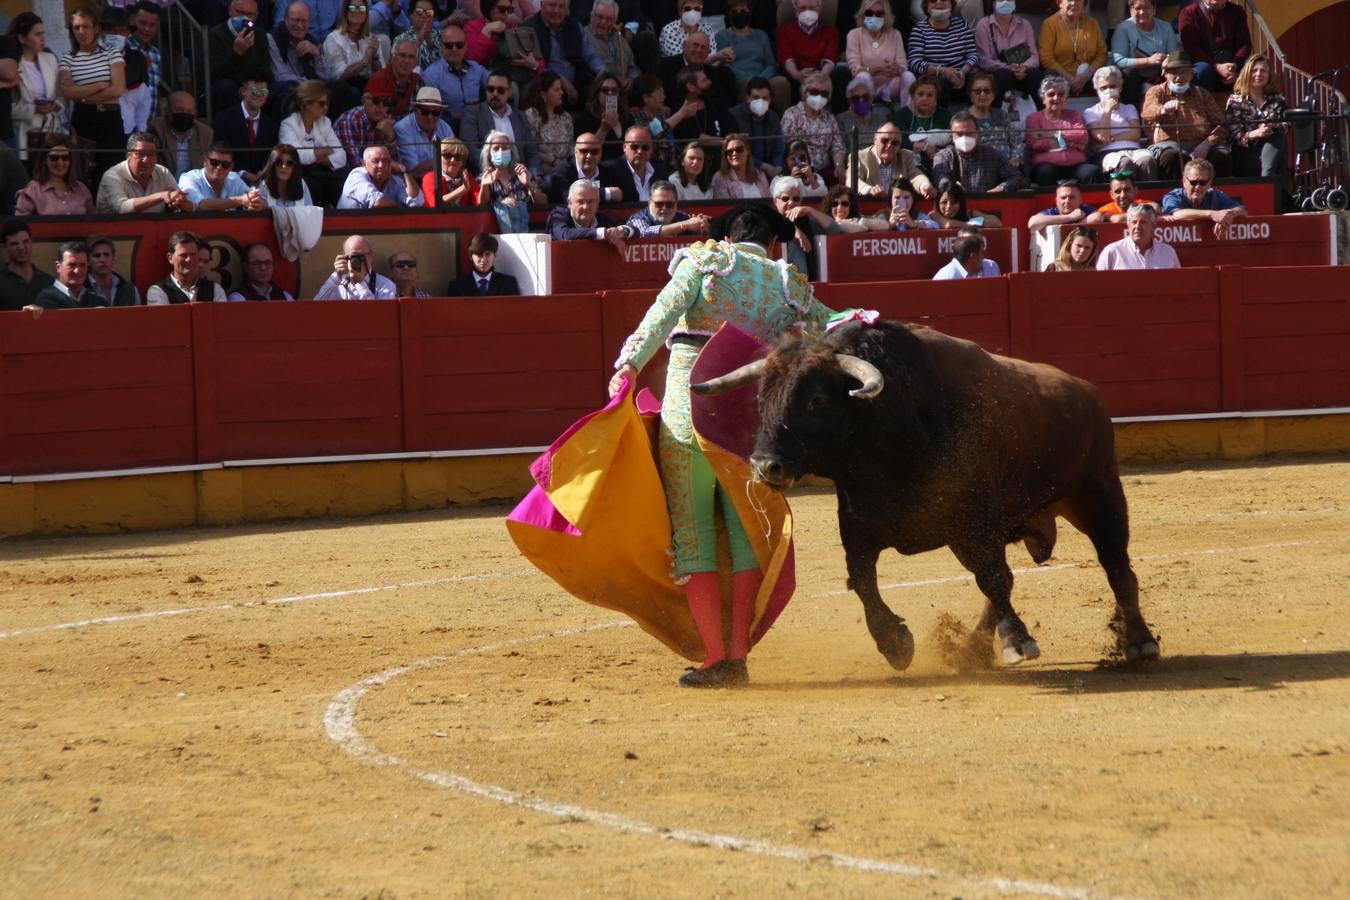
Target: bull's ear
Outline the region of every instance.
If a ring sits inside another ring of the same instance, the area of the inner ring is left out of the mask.
[[[884,378],[879,370],[872,364],[858,357],[840,353],[835,356],[842,371],[861,382],[861,386],[849,392],[851,397],[862,399],[871,399],[880,394],[884,387]]]
[[[717,378],[702,383],[690,385],[690,390],[696,394],[716,396],[758,380],[762,375],[766,361],[762,359],[750,363]]]

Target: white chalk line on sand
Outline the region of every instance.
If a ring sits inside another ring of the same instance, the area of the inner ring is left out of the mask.
[[[416,766],[395,756],[378,752],[357,729],[359,704],[368,692],[407,674],[444,664],[459,657],[487,654],[523,644],[631,625],[632,621],[618,621],[571,628],[465,649],[389,668],[359,681],[338,693],[327,707],[323,719],[326,735],[349,755],[382,766],[413,769],[417,779],[469,795],[569,820],[580,821],[627,833],[661,838],[689,844],[750,853],[796,862],[825,862],[842,869],[1016,893],[1065,898],[1084,898],[1100,896],[1087,889],[1013,878],[951,875],[936,869],[893,860],[875,859],[721,833],[681,828],[664,828],[636,818],[572,804],[554,802],[448,772],[416,770]]]

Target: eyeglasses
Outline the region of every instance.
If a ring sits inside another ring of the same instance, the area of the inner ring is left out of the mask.
[[[457,42],[451,41],[443,42],[441,46],[445,49],[457,50],[465,48],[466,42],[461,41]]]
[[[296,160],[288,157],[281,157],[276,160],[275,166],[280,167],[294,167],[296,164]]]
[[[402,269],[415,268],[418,263],[414,260],[400,260],[392,263],[392,267]]]
[[[489,94],[504,94],[509,93],[510,89],[509,86],[494,86],[490,85],[485,88],[485,92]]]
[[[47,156],[49,163],[55,163],[60,162],[69,163],[71,160],[71,155],[67,153],[56,154],[50,152]]]
[[[643,142],[628,142],[626,146],[632,150],[642,152],[649,152],[652,148],[652,144]]]
[[[827,97],[829,92],[819,89],[809,89],[804,93],[808,96],[814,96]]]
[[[986,87],[973,87],[969,89],[969,93],[974,94],[990,94],[994,93],[993,89]]]
[[[901,140],[893,138],[878,138],[876,142],[883,146],[894,146],[900,144]]]
[[[345,7],[348,12],[367,12],[368,8],[365,4],[359,5],[350,4]]]
[[[228,170],[233,167],[233,161],[209,158],[205,161],[212,167]]]
[[[724,153],[729,156],[734,155],[739,155],[745,153],[745,148],[741,146],[733,146],[724,148]]]
[[[444,160],[454,160],[467,161],[467,155],[456,153],[442,153],[440,157]]]
[[[662,201],[652,200],[650,202],[653,207],[659,209],[666,209],[676,207],[676,201]]]
[[[365,100],[387,108],[392,106],[394,102],[391,98],[379,97],[373,97],[368,95],[363,98]]]
[[[611,85],[599,88],[599,94],[616,95],[619,93],[619,87]]]
[[[599,148],[578,146],[576,148],[576,152],[583,156],[591,156],[599,154],[600,152]]]
[[[1202,187],[1207,186],[1211,183],[1209,179],[1198,180],[1194,179],[1187,179],[1188,184],[1193,187]]]
[[[252,87],[248,89],[249,94],[253,96],[268,96],[271,90],[267,87]]]
[[[835,201],[830,204],[830,208],[834,208],[843,207],[847,208],[851,206],[850,200],[845,199],[841,199]]]

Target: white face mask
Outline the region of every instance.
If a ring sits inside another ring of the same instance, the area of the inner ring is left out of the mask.
[[[818,112],[825,108],[829,101],[827,97],[816,95],[811,95],[806,98],[806,104],[813,110]]]
[[[800,13],[797,18],[800,25],[805,29],[811,28],[817,23],[819,16],[817,12],[811,10],[807,10]]]
[[[689,10],[682,13],[681,20],[684,25],[689,28],[694,28],[700,23],[702,15],[701,11],[697,10]]]
[[[972,152],[977,147],[977,138],[972,136],[961,136],[954,138],[953,143],[956,148],[959,152],[966,153]]]
[[[863,19],[863,23],[866,30],[870,32],[878,32],[884,27],[885,21],[883,17],[868,16]]]
[[[1104,101],[1110,99],[1118,99],[1121,93],[1120,89],[1116,88],[1106,87],[1098,90],[1099,99]]]
[[[951,10],[933,9],[929,13],[929,17],[936,22],[944,22],[949,20],[951,16]]]
[[[1016,8],[1015,0],[999,0],[994,5],[995,14],[1002,16],[1008,16],[1013,14]]]
[[[1171,91],[1176,94],[1183,94],[1190,90],[1191,84],[1188,82],[1183,84],[1179,83],[1174,83],[1169,81],[1169,86]]]
[[[761,98],[757,98],[749,101],[749,107],[753,115],[757,117],[761,117],[765,115],[769,108],[769,101]]]

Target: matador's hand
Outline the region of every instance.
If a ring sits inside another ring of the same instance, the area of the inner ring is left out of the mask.
[[[624,364],[619,368],[611,379],[608,386],[608,391],[611,398],[615,396],[622,390],[624,380],[627,379],[631,385],[636,383],[637,371],[635,367],[630,364]]]

